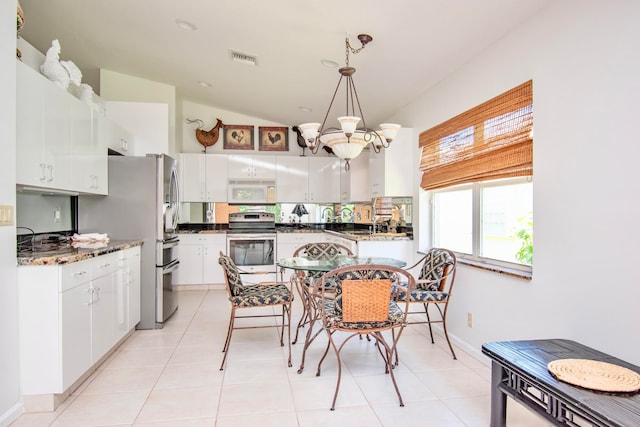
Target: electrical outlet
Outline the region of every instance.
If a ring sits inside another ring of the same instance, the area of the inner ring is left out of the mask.
[[[61,209],[59,208],[55,208],[53,213],[53,217],[54,223],[57,223],[61,222]]]
[[[0,205],[0,226],[9,226],[13,225],[13,206],[11,205]]]
[[[473,326],[473,322],[472,313],[470,312],[468,312],[467,317],[467,324],[469,328],[472,328]]]

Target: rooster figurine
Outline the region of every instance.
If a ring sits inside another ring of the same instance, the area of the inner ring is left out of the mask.
[[[202,120],[198,119],[192,120],[187,118],[186,121],[188,123],[197,123],[198,127],[195,132],[196,138],[200,144],[204,147],[204,151],[205,155],[207,147],[214,145],[217,141],[219,137],[219,131],[224,125],[220,119],[216,119],[217,121],[216,125],[211,129],[207,131],[201,129],[204,124]]]
[[[56,39],[52,41],[52,45],[47,51],[44,63],[40,67],[41,73],[67,91],[70,83],[76,85],[80,85],[82,74],[79,68],[71,61],[60,61],[59,57],[61,49],[59,41]]]

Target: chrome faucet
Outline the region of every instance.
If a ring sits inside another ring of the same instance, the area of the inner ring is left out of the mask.
[[[334,209],[331,207],[325,207],[322,212],[321,215],[321,220],[327,220],[327,222],[332,222],[334,218],[333,216],[334,214]]]

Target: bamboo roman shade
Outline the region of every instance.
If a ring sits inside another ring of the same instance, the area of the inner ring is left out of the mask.
[[[422,172],[421,187],[426,190],[435,189],[458,184],[501,178],[533,175],[533,128],[532,81],[529,81],[432,128],[421,133],[419,139],[419,145],[422,149],[420,168]]]

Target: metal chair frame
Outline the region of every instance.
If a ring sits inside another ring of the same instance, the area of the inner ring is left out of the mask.
[[[383,271],[386,278],[391,278],[392,284],[388,297],[389,307],[397,302],[394,301],[396,292],[401,289],[408,293],[415,288],[415,280],[409,271],[399,268],[385,265],[369,264],[366,265],[353,265],[341,267],[324,274],[317,283],[314,294],[318,299],[319,319],[322,323],[322,330],[326,332],[329,342],[318,364],[316,376],[321,376],[321,366],[331,348],[333,348],[337,358],[338,374],[331,410],[335,410],[335,406],[340,387],[342,368],[341,352],[345,345],[354,337],[366,334],[374,339],[378,349],[385,363],[385,374],[389,374],[398,398],[400,406],[405,406],[393,372],[394,368],[393,357],[397,352],[397,344],[407,323],[408,307],[408,302],[400,303],[401,319],[393,322],[390,318],[384,322],[358,322],[359,325],[340,322],[336,324],[330,321],[327,310],[331,301],[336,305],[336,288],[326,289],[324,285],[329,280],[337,282],[337,286],[342,287],[342,281],[348,278],[353,272],[359,279],[367,281],[377,279]],[[344,332],[350,335],[338,346],[334,340],[335,332]],[[381,332],[391,330],[392,342],[388,343],[382,333]],[[305,351],[310,343],[305,342]],[[371,327],[366,327],[366,323],[371,323]],[[308,333],[308,338],[312,335]]]
[[[456,272],[457,260],[454,252],[450,250],[441,248],[432,248],[419,260],[413,265],[404,269],[410,271],[421,265],[421,273],[416,280],[416,286],[423,284],[432,284],[437,285],[437,292],[447,292],[447,297],[441,301],[409,301],[410,306],[421,304],[422,310],[414,310],[407,313],[409,316],[408,324],[428,324],[430,337],[432,344],[435,343],[432,328],[432,324],[441,322],[444,335],[454,360],[458,359],[449,338],[447,329],[446,320],[449,302],[452,295]],[[422,279],[421,275],[425,264],[433,254],[440,252],[445,252],[451,259],[452,263],[447,263],[440,278],[434,280]],[[440,319],[431,320],[428,309],[430,305],[435,305],[440,315]],[[411,320],[413,316],[422,314],[426,315],[426,320],[423,321]]]
[[[293,301],[293,295],[290,282],[261,282],[257,284],[248,286],[253,288],[265,285],[281,284],[286,286],[289,291],[290,297],[288,302],[281,302],[274,304],[257,304],[247,307],[243,307],[238,305],[233,302],[233,298],[234,294],[229,279],[229,272],[222,262],[222,257],[227,258],[229,262],[233,264],[240,273],[242,272],[229,257],[220,252],[220,257],[218,261],[223,269],[225,276],[226,287],[231,305],[231,310],[227,336],[222,351],[224,354],[220,369],[223,371],[228,354],[233,331],[243,329],[280,328],[280,345],[284,347],[284,332],[287,328],[288,356],[288,367],[292,367],[291,356],[291,334],[290,330],[291,320],[291,305]],[[259,318],[264,318],[267,317],[280,318],[280,322],[271,325],[237,326],[235,324],[236,319]],[[282,314],[237,315],[237,311],[241,309],[246,310],[268,307],[274,307],[278,305],[282,305]]]

